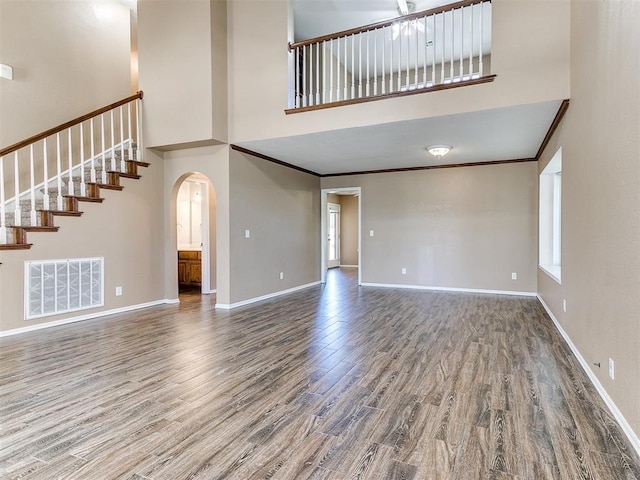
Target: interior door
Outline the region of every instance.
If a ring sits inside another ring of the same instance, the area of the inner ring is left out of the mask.
[[[338,267],[340,264],[340,205],[338,204],[328,203],[327,226],[328,237],[327,240],[327,250],[328,268]]]

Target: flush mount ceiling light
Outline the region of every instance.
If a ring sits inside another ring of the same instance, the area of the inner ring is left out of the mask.
[[[447,145],[434,145],[427,147],[427,151],[432,155],[436,157],[440,158],[447,154],[452,148],[451,146]]]

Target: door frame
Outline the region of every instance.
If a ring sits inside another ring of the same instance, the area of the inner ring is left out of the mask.
[[[327,220],[328,194],[331,192],[353,192],[357,195],[358,201],[358,217],[357,221],[358,225],[358,285],[362,284],[362,227],[362,192],[361,187],[352,187],[328,188],[321,189],[321,240],[320,244],[321,248],[321,283],[326,283],[328,264],[326,242],[327,244]]]
[[[327,267],[332,268],[339,267],[341,263],[341,249],[340,245],[341,237],[341,206],[339,203],[327,202],[327,215],[330,217],[331,213],[330,211],[332,207],[337,210],[338,217],[338,221],[336,227],[336,245],[337,259],[335,260],[327,259]],[[337,264],[328,265],[329,263],[337,261]],[[328,220],[327,228],[329,228],[330,219],[329,217]],[[327,232],[327,241],[329,237],[329,232]],[[327,249],[331,248],[327,244]]]

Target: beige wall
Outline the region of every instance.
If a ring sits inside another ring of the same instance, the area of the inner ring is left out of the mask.
[[[150,154],[144,158],[153,162],[147,169],[140,169],[141,180],[122,179],[123,191],[102,191],[105,200],[102,204],[84,203],[80,205],[84,214],[80,218],[56,217],[56,223],[61,229],[56,233],[28,233],[28,239],[33,245],[30,250],[14,251],[0,251],[0,331],[11,330],[107,310],[115,309],[164,299],[163,242],[162,184],[163,164],[154,160]],[[24,319],[24,261],[93,257],[104,257],[105,303],[104,307],[26,321]],[[123,295],[115,297],[115,286],[123,286]]]
[[[139,85],[146,95],[144,107],[147,133],[145,146],[170,148],[175,145],[212,144],[226,141],[227,134],[226,83],[226,2],[218,0],[140,0],[138,6]]]
[[[640,234],[640,88],[640,3],[628,0],[616,2],[581,1],[571,2],[571,105],[560,129],[544,154],[539,166],[540,172],[561,145],[563,153],[562,197],[562,285],[558,284],[542,272],[538,273],[539,293],[583,356],[585,360],[636,433],[640,435],[640,292],[640,250],[637,245]],[[608,357],[615,361],[616,380],[609,379],[607,369]],[[562,298],[567,301],[567,313],[562,311]],[[612,75],[619,80],[612,84]],[[601,368],[593,367],[599,361]]]
[[[130,24],[128,9],[116,2],[62,0],[58,1],[40,0],[25,1],[15,0],[2,0],[0,4],[0,62],[12,66],[14,70],[14,80],[0,79],[0,147],[4,147],[130,95]]]
[[[341,257],[340,261],[341,265],[353,266],[358,264],[358,197],[347,195],[340,195],[339,200],[341,208],[341,234],[340,251]]]
[[[318,281],[320,276],[320,178],[231,150],[229,169],[230,173],[230,216],[231,304]],[[246,229],[250,230],[250,239],[245,238]],[[279,272],[284,272],[284,280],[279,279]]]
[[[322,178],[322,188],[347,187],[361,187],[362,243],[362,283],[372,283],[527,292],[536,292],[537,184],[537,165],[531,161],[527,163],[352,176]],[[511,280],[512,271],[518,274],[518,280]],[[403,267],[407,268],[407,275],[400,274]],[[374,237],[369,236],[370,229],[374,231]]]
[[[287,2],[283,0],[234,0],[229,5],[229,103],[231,111],[229,133],[231,142],[240,142],[391,122],[561,99],[569,97],[569,2],[564,0],[494,0],[493,5],[493,43],[491,59],[492,72],[498,76],[494,83],[343,107],[285,116],[284,111],[287,106],[287,67],[288,63],[287,40]],[[260,42],[255,41],[255,31],[260,31]]]
[[[165,165],[163,207],[165,212],[164,233],[164,254],[165,292],[166,298],[175,299],[178,295],[177,268],[176,254],[177,248],[176,217],[176,198],[179,187],[183,180],[193,173],[200,173],[212,183],[215,199],[215,216],[210,215],[210,245],[215,251],[210,254],[210,282],[212,287],[217,289],[217,303],[229,303],[230,293],[229,212],[229,146],[211,146],[180,150],[154,154]]]

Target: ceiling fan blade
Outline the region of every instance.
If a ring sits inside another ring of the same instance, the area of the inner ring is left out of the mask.
[[[409,12],[409,8],[407,4],[407,0],[397,0],[398,6],[398,8],[402,15],[407,15]]]

